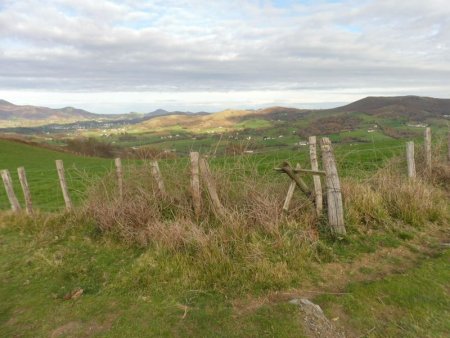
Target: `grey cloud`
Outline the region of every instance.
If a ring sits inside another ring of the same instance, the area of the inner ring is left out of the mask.
[[[210,4],[200,1],[172,1],[144,3],[137,1],[122,2],[61,0],[48,2],[46,7],[41,1],[27,0],[19,2],[8,2],[0,11],[0,89],[92,90],[106,91],[123,90],[222,90],[331,88],[390,87],[428,85],[450,88],[449,11],[445,1],[411,1],[399,4],[391,1],[327,3],[282,9],[271,6],[259,7],[255,2],[217,1]],[[149,21],[149,27],[140,27],[139,21]]]

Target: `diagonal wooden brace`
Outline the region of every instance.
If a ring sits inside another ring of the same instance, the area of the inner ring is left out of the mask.
[[[312,198],[312,194],[310,190],[304,181],[294,173],[294,171],[288,162],[284,161],[286,162],[283,162],[281,167],[281,171],[285,173],[293,180],[303,193],[305,193],[308,197]]]

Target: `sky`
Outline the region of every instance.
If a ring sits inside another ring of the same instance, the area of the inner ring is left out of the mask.
[[[159,0],[149,1],[127,0],[0,0],[0,98],[19,104],[28,104],[54,107],[73,106],[98,113],[148,112],[159,108],[188,111],[217,111],[229,108],[258,108],[276,105],[311,108],[327,108],[356,100],[366,96],[418,95],[450,98],[450,3],[446,0],[371,1],[367,0],[212,0]]]

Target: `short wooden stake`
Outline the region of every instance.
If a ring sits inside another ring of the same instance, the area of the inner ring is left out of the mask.
[[[449,131],[447,138],[447,159],[450,164],[450,133]]]
[[[213,205],[213,210],[217,217],[222,217],[226,216],[225,208],[223,206],[218,196],[216,185],[212,176],[208,163],[205,158],[200,158],[199,163],[200,168],[200,172],[206,185],[207,190]]]
[[[58,175],[63,196],[65,202],[66,210],[70,212],[73,208],[72,202],[69,193],[66,181],[64,168],[63,161],[61,160],[56,160],[56,164]]]
[[[406,143],[406,151],[407,167],[408,177],[414,179],[416,176],[416,172],[414,154],[414,141],[410,141]]]
[[[122,163],[120,158],[117,158],[115,159],[116,175],[118,183],[119,196],[122,200],[124,191],[123,186],[123,174]]]
[[[18,213],[21,209],[21,208],[14,191],[11,177],[9,172],[10,171],[5,169],[1,171],[1,175],[9,201],[10,202],[12,211]]]
[[[431,140],[431,130],[428,126],[425,130],[424,137],[424,144],[425,156],[426,170],[428,174],[430,174],[432,169],[432,159]]]
[[[151,168],[151,172],[153,177],[157,184],[158,190],[161,196],[165,196],[166,194],[166,192],[164,182],[160,171],[158,162],[156,160],[152,160],[150,164]]]
[[[320,216],[322,212],[323,208],[323,200],[321,180],[319,175],[313,175],[314,191],[315,202],[316,210],[317,215]],[[315,171],[319,170],[318,164],[317,151],[317,143],[316,136],[309,136],[309,147],[310,153],[311,169]]]
[[[323,166],[326,173],[327,202],[328,210],[328,219],[333,233],[338,236],[345,236],[346,234],[342,196],[339,178],[335,160],[332,149],[331,142],[328,138],[322,138],[321,143],[322,156]]]
[[[17,170],[25,201],[26,210],[29,215],[33,214],[33,207],[32,203],[31,194],[28,183],[25,170],[24,167],[19,167]]]
[[[196,218],[199,218],[201,214],[201,194],[200,190],[199,167],[199,152],[190,152],[191,175],[190,183],[194,209],[194,211]]]
[[[288,212],[289,211],[289,207],[295,190],[295,188],[297,185],[297,183],[296,182],[292,180],[289,186],[285,201],[283,206],[283,210],[284,212]],[[300,164],[296,164],[296,169],[300,169]]]

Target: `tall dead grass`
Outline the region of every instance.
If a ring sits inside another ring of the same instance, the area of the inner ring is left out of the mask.
[[[221,200],[228,213],[223,217],[216,217],[206,191],[202,190],[202,213],[198,219],[194,216],[189,188],[189,166],[172,161],[170,166],[162,169],[168,196],[161,196],[150,173],[150,166],[146,164],[127,168],[123,199],[118,196],[114,172],[90,187],[84,211],[94,222],[102,232],[112,234],[126,243],[147,246],[151,244],[174,250],[196,250],[218,244],[225,245],[244,242],[253,236],[268,237],[277,242],[288,234],[300,240],[298,244],[317,241],[317,224],[324,221],[315,216],[313,203],[297,190],[289,214],[283,213],[282,208],[289,181],[285,176],[273,173],[262,174],[248,163],[237,162],[236,167],[212,168]],[[390,228],[400,223],[419,228],[430,222],[449,222],[448,196],[436,181],[440,182],[450,170],[443,165],[443,174],[435,169],[431,177],[409,180],[399,169],[398,158],[365,181],[348,178],[343,179],[342,185],[347,225],[358,231]]]
[[[279,238],[286,227],[302,233],[303,238],[313,240],[315,236],[314,225],[317,221],[312,203],[299,193],[292,202],[293,207],[289,214],[282,213],[282,206],[289,181],[284,177],[262,175],[257,173],[256,169],[238,167],[227,170],[213,170],[221,201],[227,211],[226,216],[217,218],[203,184],[202,197],[202,213],[198,219],[194,216],[189,188],[189,168],[185,167],[163,171],[164,179],[168,196],[161,196],[151,175],[149,165],[129,167],[125,179],[123,199],[117,193],[116,181],[113,173],[105,177],[99,182],[91,187],[85,207],[86,214],[93,219],[101,231],[113,234],[128,243],[133,243],[145,246],[151,244],[160,245],[170,249],[177,250],[207,246],[214,242],[227,243],[237,242],[257,234],[274,238]]]

